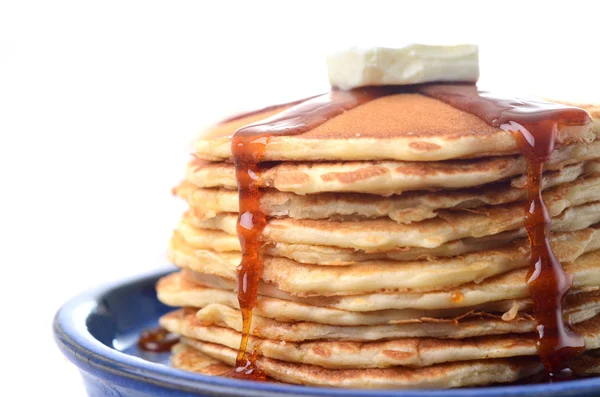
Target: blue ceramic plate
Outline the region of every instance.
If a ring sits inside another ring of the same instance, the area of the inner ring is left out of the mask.
[[[283,396],[338,397],[342,396],[363,397],[519,397],[535,396],[555,397],[600,395],[600,378],[595,378],[550,384],[507,386],[436,391],[432,390],[408,391],[399,390],[391,391],[354,390],[308,387],[252,382],[200,375],[175,369],[168,366],[168,354],[145,353],[136,348],[137,338],[143,329],[156,326],[158,318],[170,309],[157,300],[154,288],[157,279],[167,273],[163,272],[100,289],[73,299],[64,305],[56,315],[53,327],[56,341],[63,353],[80,369],[88,394],[93,397],[192,396],[242,396],[279,397]]]

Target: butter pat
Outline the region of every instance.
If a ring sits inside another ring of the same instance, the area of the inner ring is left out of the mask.
[[[452,46],[413,44],[398,48],[373,47],[364,49],[353,48],[331,54],[326,58],[330,84],[341,89],[350,89],[363,86],[396,85],[404,85],[431,82],[477,82],[479,75],[478,46],[465,44]]]

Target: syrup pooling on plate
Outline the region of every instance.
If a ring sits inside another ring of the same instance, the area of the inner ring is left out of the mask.
[[[163,328],[159,327],[157,328],[143,331],[138,341],[138,346],[142,351],[157,352],[169,352],[173,346],[179,342],[179,339],[178,335],[171,333]]]
[[[242,252],[242,259],[238,269],[238,299],[243,321],[242,338],[236,360],[236,366],[230,376],[256,380],[265,380],[266,376],[255,364],[256,352],[247,353],[247,346],[252,324],[252,311],[256,304],[259,284],[262,274],[263,263],[261,258],[263,246],[262,233],[266,224],[266,216],[260,207],[261,193],[257,185],[261,177],[260,163],[263,159],[266,146],[272,136],[284,136],[297,135],[314,128],[339,114],[378,97],[393,93],[393,89],[386,87],[360,89],[349,91],[333,90],[328,93],[303,101],[278,114],[239,129],[234,135],[232,141],[232,151],[235,165],[239,194],[239,215],[237,223],[237,230]]]
[[[570,126],[581,126],[591,121],[587,112],[578,108],[534,100],[524,100],[497,97],[485,92],[480,92],[475,85],[430,85],[422,88],[421,92],[443,101],[455,107],[478,116],[494,126],[513,133],[518,140],[520,149],[527,162],[527,180],[528,198],[525,224],[531,248],[531,262],[527,281],[534,304],[534,315],[538,323],[537,329],[539,334],[538,353],[548,372],[555,375],[567,367],[574,356],[583,351],[584,343],[582,336],[575,333],[569,328],[564,319],[563,304],[572,282],[571,276],[566,273],[551,249],[548,238],[551,224],[551,220],[541,195],[541,182],[544,165],[554,150],[554,145],[559,128]]]

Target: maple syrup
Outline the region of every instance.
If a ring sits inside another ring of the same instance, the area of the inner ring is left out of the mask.
[[[551,220],[542,197],[541,183],[544,164],[552,154],[559,128],[572,125],[584,125],[590,121],[588,113],[581,109],[542,101],[498,97],[486,92],[480,92],[475,85],[425,85],[420,92],[443,101],[457,108],[478,116],[493,126],[514,134],[519,144],[520,151],[527,161],[527,181],[528,199],[525,210],[526,216],[525,225],[531,249],[531,260],[527,281],[533,303],[534,316],[537,322],[538,340],[538,353],[549,375],[558,374],[569,365],[571,359],[584,350],[584,338],[570,329],[564,318],[563,306],[573,279],[563,268],[550,247],[549,238]]]
[[[179,342],[179,338],[177,334],[172,333],[161,327],[143,331],[138,341],[137,345],[141,350],[151,352],[169,352],[173,346]]]

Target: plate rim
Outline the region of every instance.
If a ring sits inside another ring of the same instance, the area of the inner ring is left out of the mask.
[[[79,294],[64,303],[54,316],[53,325],[53,333],[55,341],[64,355],[81,370],[95,377],[107,379],[110,375],[164,388],[191,393],[208,392],[223,396],[268,397],[282,396],[293,397],[439,397],[481,397],[536,396],[553,395],[568,396],[600,390],[600,377],[562,382],[527,385],[513,385],[457,389],[351,389],[254,382],[199,374],[178,369],[130,355],[105,345],[96,339],[87,329],[85,322],[91,311],[106,295],[115,290],[138,284],[155,283],[157,279],[174,271],[170,268],[126,279],[98,287],[90,291]]]

